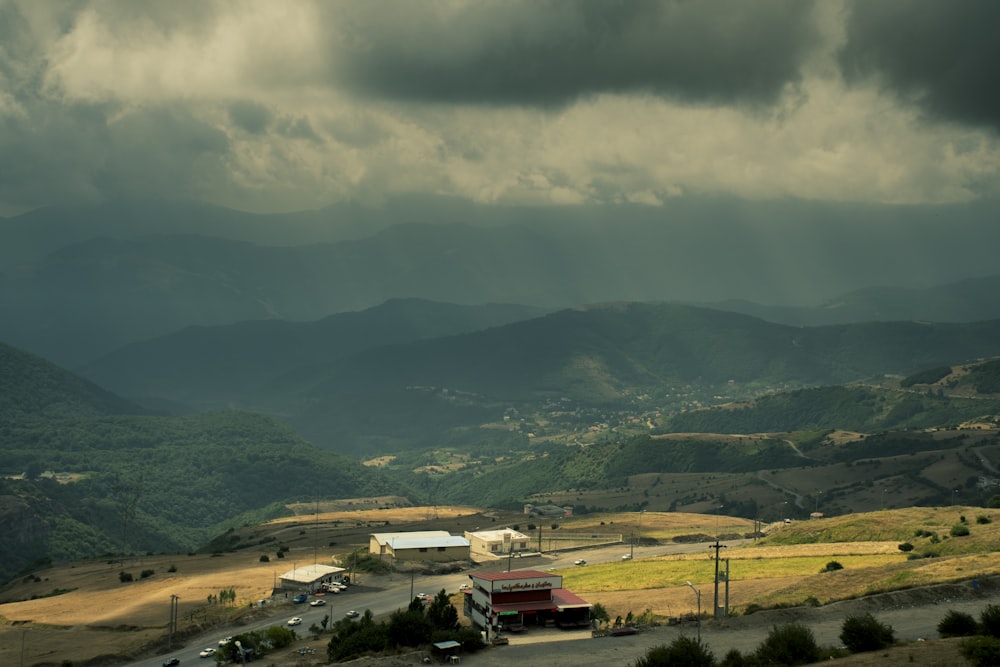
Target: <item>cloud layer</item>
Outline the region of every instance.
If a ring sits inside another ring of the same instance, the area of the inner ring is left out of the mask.
[[[398,193],[426,192],[500,203],[641,203],[656,205],[683,193],[874,202],[929,203],[964,201],[1000,195],[1000,92],[991,82],[1000,60],[992,29],[1000,18],[995,2],[804,2],[800,0],[576,2],[558,0],[307,2],[197,0],[145,3],[111,0],[63,4],[0,0],[0,214],[53,203],[121,196],[186,197],[257,210],[310,208],[345,199],[374,203]]]

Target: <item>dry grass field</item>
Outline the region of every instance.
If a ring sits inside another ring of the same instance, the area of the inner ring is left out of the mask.
[[[237,613],[248,613],[248,603],[269,596],[279,574],[314,558],[316,544],[310,531],[314,528],[337,547],[319,550],[326,556],[366,545],[371,526],[390,526],[392,530],[447,529],[455,533],[480,525],[508,525],[519,515],[495,516],[464,507],[370,509],[303,515],[241,530],[247,538],[267,532],[283,543],[302,537],[281,560],[260,561],[260,546],[221,554],[150,556],[124,562],[89,561],[56,566],[0,590],[0,665],[18,665],[23,641],[25,665],[58,664],[67,659],[79,664],[99,656],[126,656],[165,639],[171,595],[179,596],[180,634],[215,628]],[[794,605],[813,597],[819,603],[862,596],[879,591],[1000,576],[1000,511],[954,508],[920,508],[784,525],[762,543],[726,549],[722,556],[730,561],[730,607]],[[707,548],[701,553],[672,555],[563,570],[566,587],[607,608],[612,617],[649,610],[661,618],[694,611],[694,595],[684,582],[691,579],[703,592],[703,608],[710,608],[714,563]],[[634,531],[665,542],[680,535],[746,531],[754,525],[744,519],[659,512],[584,515],[561,520],[559,530],[586,532],[613,529],[626,535]],[[940,557],[908,561],[897,545],[908,536],[918,548],[929,547],[929,538],[912,537],[917,529],[939,534]],[[235,610],[208,605],[208,597],[231,587],[236,593]],[[948,530],[962,513],[969,515],[970,537],[948,537]],[[819,572],[831,559],[842,563],[843,570]],[[136,580],[125,584],[119,580],[120,571],[131,572]],[[989,523],[977,524],[974,517],[990,512]],[[140,579],[142,570],[152,570],[154,575]]]

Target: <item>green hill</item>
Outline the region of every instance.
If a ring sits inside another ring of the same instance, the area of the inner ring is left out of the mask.
[[[121,394],[136,397],[152,397],[202,408],[237,405],[244,401],[250,390],[296,368],[328,363],[373,347],[474,331],[542,315],[547,311],[526,306],[499,304],[468,306],[432,302],[419,299],[394,299],[364,311],[337,314],[314,322],[292,322],[280,320],[261,320],[216,327],[191,327],[167,336],[129,345],[85,366],[81,372],[94,381]]]
[[[184,417],[144,416],[134,406],[43,360],[6,346],[0,348],[2,427],[0,431],[0,521],[5,533],[0,548],[0,580],[6,579],[36,560],[90,557],[106,554],[192,551],[230,526],[286,514],[285,503],[323,498],[349,498],[400,492],[399,483],[391,487],[379,472],[309,444],[284,424],[269,417],[232,411]]]

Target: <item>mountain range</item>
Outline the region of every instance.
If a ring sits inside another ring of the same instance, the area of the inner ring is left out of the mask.
[[[292,214],[254,215],[191,203],[128,201],[90,207],[43,209],[0,221],[0,338],[75,369],[123,346],[195,326],[217,326],[257,320],[315,321],[337,313],[368,309],[394,298],[415,298],[466,305],[493,303],[520,304],[552,310],[608,301],[667,301],[714,305],[792,324],[825,324],[894,319],[965,321],[1000,318],[992,248],[1000,244],[1000,234],[985,203],[921,208],[818,204],[678,201],[662,208],[626,207],[609,210],[481,207],[445,199],[421,201],[422,219],[415,219],[405,197],[375,211],[351,205]],[[984,279],[980,286],[943,287],[972,279]],[[968,294],[943,306],[945,298]]]

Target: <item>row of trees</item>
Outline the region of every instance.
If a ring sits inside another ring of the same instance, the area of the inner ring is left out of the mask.
[[[471,628],[460,628],[457,611],[446,593],[443,589],[427,604],[418,598],[413,599],[406,610],[397,610],[390,615],[387,621],[375,622],[369,609],[357,620],[341,619],[332,626],[333,636],[328,644],[327,653],[329,661],[343,661],[371,652],[377,653],[397,650],[404,647],[416,648],[443,641],[458,641],[466,652],[472,652],[483,646],[479,633]]]

